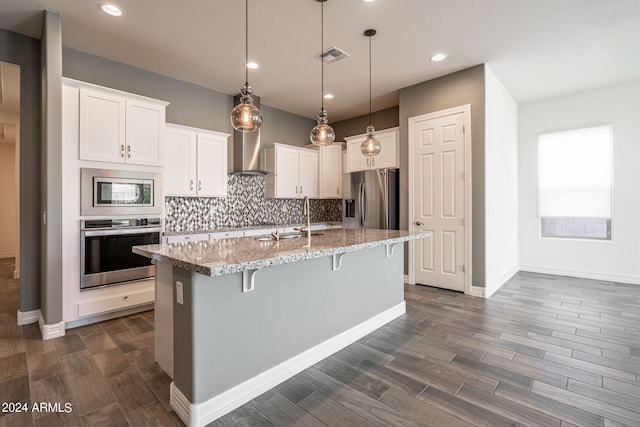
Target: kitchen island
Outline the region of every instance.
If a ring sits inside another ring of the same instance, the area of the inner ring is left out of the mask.
[[[187,425],[205,425],[405,313],[403,286],[403,242],[428,237],[430,233],[387,230],[333,229],[314,233],[310,236],[273,240],[245,238],[133,247],[134,252],[156,260],[156,361],[172,376],[171,405]]]

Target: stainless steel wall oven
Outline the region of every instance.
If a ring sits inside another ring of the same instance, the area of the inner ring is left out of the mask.
[[[139,219],[117,219],[83,220],[81,226],[81,291],[93,288],[148,278],[155,277],[155,267],[148,258],[133,253],[131,247],[138,245],[156,244],[160,242],[161,224],[160,218],[143,218]]]

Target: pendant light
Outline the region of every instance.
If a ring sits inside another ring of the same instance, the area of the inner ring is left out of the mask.
[[[376,29],[369,29],[364,32],[365,36],[369,38],[369,125],[366,129],[367,136],[361,145],[361,151],[363,155],[371,157],[376,156],[381,152],[381,144],[375,137],[375,129],[372,124],[372,108],[371,71],[371,39],[376,33]]]
[[[324,146],[331,145],[335,139],[335,133],[332,127],[328,125],[327,113],[324,107],[324,59],[320,55],[321,65],[321,108],[318,113],[317,124],[311,131],[310,136],[310,140],[314,146]],[[321,54],[324,50],[323,36],[324,26],[324,3],[327,0],[316,0],[321,3]]]
[[[245,3],[245,83],[241,89],[241,96],[240,103],[232,111],[230,117],[231,123],[234,129],[241,132],[255,132],[260,128],[263,122],[263,117],[261,111],[253,104],[252,89],[248,82],[248,0]]]

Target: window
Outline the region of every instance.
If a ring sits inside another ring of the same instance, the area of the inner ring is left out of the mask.
[[[612,160],[612,134],[610,124],[566,131],[542,134],[538,138],[538,201],[541,231],[541,237],[560,237],[611,240]]]

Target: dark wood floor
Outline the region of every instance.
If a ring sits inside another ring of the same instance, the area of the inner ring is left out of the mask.
[[[212,426],[393,426],[488,426],[519,425],[545,426],[640,426],[640,286],[526,273],[519,273],[488,301],[429,287],[406,286],[407,314],[214,422]],[[0,426],[25,425],[181,425],[168,405],[170,380],[153,361],[153,311],[67,331],[67,336],[43,342],[36,325],[17,327],[14,318],[18,305],[17,282],[9,278],[14,268],[0,259],[0,387],[0,402],[71,402],[72,413],[0,413]]]

